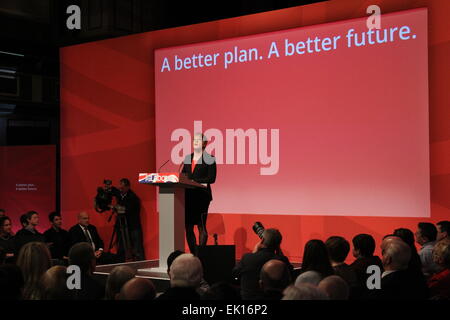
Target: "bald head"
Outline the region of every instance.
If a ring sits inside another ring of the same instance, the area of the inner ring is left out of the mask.
[[[322,277],[319,272],[313,271],[308,271],[301,273],[297,278],[294,285],[299,286],[303,284],[309,284],[315,286],[317,286],[322,279]]]
[[[152,300],[156,297],[156,292],[155,288],[153,284],[150,280],[142,278],[133,278],[126,282],[121,288],[119,296],[119,300]]]
[[[190,287],[197,288],[200,284],[201,280],[203,276],[203,270],[202,265],[199,259],[191,254],[182,254],[176,258],[171,265],[169,273],[172,287]]]
[[[282,300],[327,300],[329,299],[327,295],[316,287],[312,285],[308,284],[302,284],[298,286],[291,285],[283,291],[283,296]]]
[[[407,269],[411,256],[411,249],[405,242],[398,238],[399,240],[393,239],[387,242],[383,241],[382,250],[382,255],[383,259],[382,260],[384,269],[388,271],[392,271],[401,270]]]
[[[348,300],[349,294],[349,287],[347,283],[340,277],[336,275],[332,275],[323,279],[318,285],[318,289],[326,293],[330,300]]]
[[[403,241],[400,237],[396,236],[386,236],[388,237],[384,238],[380,246],[383,251],[386,246],[386,245],[393,242],[397,242],[399,241],[403,242]]]
[[[89,224],[89,217],[88,213],[83,211],[78,214],[78,223],[83,226],[87,227]]]
[[[279,260],[270,260],[265,263],[261,270],[260,277],[260,286],[264,291],[269,290],[278,290],[282,291],[288,286],[291,281],[290,273],[285,263]]]
[[[111,272],[108,277],[106,285],[106,296],[105,294],[107,300],[115,300],[120,292],[121,289],[125,283],[135,277],[136,271],[128,266],[116,266]]]

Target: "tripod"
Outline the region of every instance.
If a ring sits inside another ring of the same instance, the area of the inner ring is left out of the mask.
[[[110,242],[109,248],[109,252],[116,243],[118,246],[119,234],[120,238],[122,247],[125,257],[125,261],[132,260],[133,257],[131,247],[131,243],[128,231],[128,227],[126,217],[124,213],[120,213],[116,210],[112,210],[116,212],[116,223],[114,227]],[[119,252],[119,247],[118,252]]]

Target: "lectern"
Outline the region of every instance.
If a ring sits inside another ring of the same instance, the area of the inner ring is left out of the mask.
[[[147,184],[159,187],[158,197],[159,225],[159,268],[140,269],[139,271],[149,272],[156,277],[167,278],[167,258],[173,251],[178,250],[184,251],[185,235],[185,188],[206,188],[206,184],[201,184],[189,179],[183,174],[175,172],[170,172],[166,173],[139,173],[139,183]]]

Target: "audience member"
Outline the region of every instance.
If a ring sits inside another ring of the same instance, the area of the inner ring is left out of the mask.
[[[280,300],[283,296],[283,292],[286,287],[290,284],[292,280],[290,271],[284,262],[276,259],[272,259],[265,263],[262,268],[260,274],[260,287],[263,293],[263,300]]]
[[[80,212],[78,215],[78,223],[69,229],[69,235],[72,245],[82,242],[86,242],[90,244],[94,250],[94,254],[97,260],[97,265],[108,264],[118,262],[112,254],[104,252],[104,243],[99,234],[96,227],[89,222],[90,220],[88,213],[84,212]]]
[[[350,250],[350,245],[348,241],[342,237],[338,236],[332,236],[326,240],[325,244],[327,248],[331,264],[334,270],[334,273],[339,276],[346,281],[349,287],[350,291],[350,296],[352,297],[360,294],[360,284],[357,277],[356,273],[345,261]]]
[[[422,269],[423,273],[427,278],[439,271],[441,269],[433,260],[432,250],[436,242],[437,230],[435,226],[431,223],[422,222],[418,224],[418,228],[415,234],[417,243],[419,243],[422,247],[418,253],[420,257],[422,265]]]
[[[36,228],[39,223],[39,214],[34,211],[29,211],[21,217],[21,223],[23,228],[19,230],[16,234],[14,238],[15,244],[15,249],[18,253],[22,247],[26,244],[30,242],[45,242],[45,239],[42,233],[39,232]]]
[[[22,300],[22,292],[24,285],[24,281],[21,269],[17,265],[11,264],[0,265],[0,301],[7,300]]]
[[[367,274],[367,268],[371,265],[377,265],[383,271],[382,263],[381,259],[377,256],[373,255],[375,250],[376,245],[374,239],[371,235],[367,234],[358,234],[352,239],[353,247],[353,256],[357,259],[349,266],[354,270],[356,274],[361,288],[367,288],[366,284],[369,274]]]
[[[322,278],[329,276],[334,274],[334,271],[329,260],[327,249],[323,241],[315,239],[308,241],[305,245],[304,253],[303,258],[300,274],[307,271],[314,271],[319,272]]]
[[[118,300],[119,294],[121,289],[125,283],[135,277],[137,271],[127,266],[116,266],[111,272],[108,277],[106,282],[105,297],[106,300]]]
[[[49,215],[49,220],[51,224],[50,228],[44,232],[45,241],[48,245],[53,259],[67,259],[68,252],[70,248],[71,244],[70,237],[68,231],[62,229],[62,219],[60,214],[56,212],[51,212]]]
[[[384,239],[381,246],[382,250],[382,259],[384,270],[381,281],[381,289],[377,290],[372,290],[372,298],[387,300],[393,300],[410,299],[414,300],[419,299],[426,299],[428,296],[428,291],[424,278],[419,276],[416,272],[412,272],[408,270],[408,266],[411,255],[411,248],[401,239],[397,237],[389,237]]]
[[[305,272],[300,274],[295,281],[295,286],[299,287],[304,284],[309,284],[313,286],[317,286],[322,279],[321,274],[315,271],[307,271]]]
[[[95,271],[96,263],[96,257],[92,245],[86,242],[80,242],[73,245],[69,252],[69,265],[75,265],[79,266],[81,273],[81,289],[74,289],[74,298],[77,300],[98,300],[104,298],[104,288],[93,276],[93,272]]]
[[[6,262],[13,262],[16,254],[15,247],[14,236],[12,230],[12,224],[10,218],[3,216],[4,217],[0,217],[0,245],[4,250],[5,254]]]
[[[170,266],[170,271],[169,275],[170,279],[170,288],[167,290],[156,299],[160,300],[199,300],[200,296],[196,290],[199,286],[203,275],[202,265],[199,259],[191,254],[186,254],[186,253],[177,257]]]
[[[417,252],[417,247],[416,249],[414,234],[411,230],[404,228],[399,228],[394,231],[394,235],[402,239],[405,243],[409,245],[411,249],[411,258],[408,267],[408,269],[414,272],[414,271],[422,274],[422,265],[421,260]]]
[[[439,241],[446,238],[450,238],[450,221],[441,221],[437,223],[436,224],[437,232],[437,236],[436,241]]]
[[[233,277],[240,279],[241,291],[241,296],[243,300],[249,300],[260,299],[263,297],[263,293],[259,285],[260,273],[263,266],[268,260],[277,259],[283,261],[287,266],[291,273],[293,268],[287,257],[282,254],[281,248],[282,236],[279,230],[275,229],[267,229],[263,232],[261,241],[256,245],[252,253],[244,254],[233,270]]]
[[[282,300],[329,300],[328,296],[322,291],[315,286],[308,284],[304,284],[297,286],[291,285],[284,290]]]
[[[120,291],[119,298],[118,300],[152,300],[155,298],[156,292],[155,288],[153,284],[149,279],[139,278],[133,278],[126,282],[122,287]]]
[[[344,279],[339,276],[335,275],[331,275],[323,279],[318,285],[318,289],[326,293],[330,300],[348,300],[350,295],[350,287]]]
[[[29,242],[22,247],[18,254],[17,263],[21,270],[24,278],[23,300],[36,300],[40,299],[40,282],[42,275],[51,267],[51,255],[46,245],[42,242]]]
[[[67,272],[67,268],[64,266],[53,266],[44,273],[41,279],[41,285],[40,300],[70,300],[73,298],[72,291],[68,289],[67,282],[68,276]]]
[[[433,259],[435,263],[444,269],[438,273],[434,274],[428,281],[428,286],[430,290],[430,296],[435,299],[443,299],[450,300],[450,238],[445,238],[437,242],[433,250]]]

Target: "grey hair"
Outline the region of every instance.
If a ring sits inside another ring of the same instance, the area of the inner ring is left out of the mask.
[[[191,287],[195,288],[199,287],[201,281],[203,276],[203,270],[202,265],[199,259],[191,254],[182,254],[175,259],[172,264],[170,268],[170,272],[171,284],[172,287]]]

